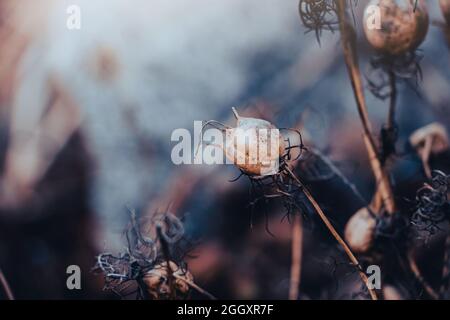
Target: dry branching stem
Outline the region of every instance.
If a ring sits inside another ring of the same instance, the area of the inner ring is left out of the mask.
[[[298,298],[301,275],[302,245],[303,247],[303,234],[302,219],[300,215],[296,214],[294,218],[292,229],[292,249],[291,254],[292,258],[291,267],[290,281],[289,298],[291,300],[297,300]]]
[[[369,284],[367,276],[361,268],[359,262],[349,247],[333,226],[317,202],[309,191],[304,185],[296,176],[289,167],[285,167],[287,171],[290,175],[298,184],[302,189],[303,192],[308,199],[308,200],[314,208],[316,212],[327,228],[333,236],[341,246],[353,265],[357,268],[360,276],[362,280],[366,286],[368,290],[372,300],[378,300],[377,295],[375,291]]]
[[[199,292],[207,297],[212,300],[217,300],[217,298],[215,297],[207,291],[199,286],[193,282],[178,275],[174,273],[171,275],[175,278],[184,282],[192,288]]]
[[[392,191],[388,177],[381,165],[378,155],[375,141],[371,133],[371,125],[368,114],[363,89],[355,43],[355,31],[348,21],[346,13],[346,0],[338,0],[338,9],[339,23],[341,35],[341,41],[343,48],[345,60],[349,74],[359,114],[363,127],[364,142],[368,153],[371,167],[377,182],[378,190],[381,195],[385,209],[390,214],[395,213],[395,205]]]
[[[439,296],[436,292],[423,277],[418,266],[412,253],[411,251],[408,255],[408,260],[410,268],[413,273],[415,277],[419,282],[428,294],[431,297],[436,300],[438,300]]]

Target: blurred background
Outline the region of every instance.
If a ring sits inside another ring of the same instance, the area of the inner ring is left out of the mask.
[[[279,127],[293,127],[301,129],[306,145],[322,150],[369,201],[374,189],[373,178],[367,161],[353,95],[343,59],[338,33],[324,32],[319,45],[313,31],[307,34],[299,19],[297,0],[229,0],[225,1],[187,0],[69,0],[0,0],[0,266],[18,299],[92,299],[115,298],[110,292],[102,291],[103,278],[90,272],[97,254],[103,251],[120,252],[126,244],[122,233],[130,218],[125,206],[134,207],[141,217],[168,209],[184,219],[186,235],[197,243],[187,263],[197,283],[218,297],[235,299],[262,298],[286,299],[289,285],[291,227],[278,206],[269,204],[256,208],[250,228],[249,182],[245,179],[230,183],[240,172],[232,166],[175,166],[169,157],[174,143],[170,141],[171,132],[179,127],[193,130],[193,121],[214,119],[233,125],[231,107],[236,107],[241,115],[267,119]],[[423,79],[415,91],[407,86],[399,87],[398,124],[400,132],[398,161],[394,173],[401,199],[411,197],[424,179],[419,158],[404,155],[409,135],[415,130],[437,120],[448,129],[450,124],[450,56],[442,29],[431,24],[428,34],[421,47]],[[346,261],[323,227],[312,222],[305,228],[301,294],[304,299],[345,298],[349,287],[358,286],[358,275],[346,276],[349,268],[335,263],[336,259]],[[317,180],[305,178],[340,231],[353,213],[363,205],[339,179]],[[372,52],[362,34],[362,12],[368,1],[358,1],[355,11],[362,72],[366,74]],[[376,133],[385,121],[388,104],[375,98],[367,90],[366,97]],[[82,290],[66,290],[66,267],[73,264],[80,265],[82,272]],[[80,6],[81,29],[69,30],[66,25],[69,5]],[[428,1],[431,22],[442,22],[443,18],[436,1]],[[273,236],[266,232],[266,216]]]

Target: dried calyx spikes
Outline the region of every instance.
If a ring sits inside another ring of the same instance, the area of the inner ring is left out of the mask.
[[[444,221],[450,219],[450,205],[449,201],[450,183],[450,176],[440,171],[434,171],[430,183],[425,185],[417,191],[415,201],[416,205],[413,214],[411,223],[417,227],[419,231],[423,230],[433,234],[439,229],[439,224]]]
[[[427,34],[429,23],[428,11],[424,1],[407,0],[372,0],[368,5],[365,11],[364,18],[364,30],[367,40],[376,51],[386,55],[395,56],[403,55],[408,52],[413,52],[422,42]],[[381,15],[380,19],[381,29],[373,28],[366,21],[371,17],[370,5],[375,5],[379,6]]]
[[[134,292],[137,299],[185,299],[189,293],[189,283],[193,283],[193,277],[187,270],[182,260],[183,254],[179,253],[182,249],[179,243],[182,239],[184,231],[182,222],[177,217],[170,213],[155,216],[152,220],[152,226],[154,230],[149,229],[149,233],[154,236],[144,236],[141,232],[141,226],[137,223],[134,211],[130,209],[131,215],[131,226],[126,232],[128,247],[126,252],[118,255],[107,253],[101,253],[97,258],[97,262],[94,271],[101,273],[105,276],[105,290],[110,290],[121,296],[131,294],[125,292],[131,281],[138,289]]]
[[[317,40],[320,44],[320,38],[322,30],[328,30],[333,31],[338,29],[337,5],[335,0],[299,0],[299,15],[302,23],[307,30],[307,32],[314,31],[316,35]]]

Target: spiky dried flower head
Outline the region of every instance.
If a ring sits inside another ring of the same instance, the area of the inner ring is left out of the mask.
[[[439,0],[441,10],[448,25],[450,26],[450,0]]]
[[[357,211],[350,219],[347,223],[345,228],[344,235],[346,241],[352,250],[356,253],[364,253],[368,252],[371,248],[374,241],[375,235],[375,231],[377,223],[375,216],[370,212],[368,208],[364,207]]]
[[[450,220],[450,204],[449,200],[450,186],[450,176],[440,171],[434,171],[430,183],[427,183],[416,192],[415,206],[411,221],[412,224],[420,231],[425,231],[433,235],[439,228],[440,223],[446,220]]]
[[[320,44],[320,37],[322,30],[335,31],[338,27],[337,8],[337,4],[335,0],[300,0],[298,9],[300,18],[303,25],[307,30],[307,32],[314,31],[316,35],[317,40]]]
[[[188,296],[190,288],[187,282],[193,282],[194,278],[190,272],[179,267],[175,262],[171,261],[168,263],[165,261],[156,265],[144,275],[142,280],[146,286],[147,292],[152,299],[160,300],[164,300],[172,298],[185,298]]]
[[[381,29],[373,28],[368,23],[363,23],[366,37],[371,46],[377,51],[381,53],[393,56],[398,56],[415,50],[423,41],[428,31],[429,21],[428,11],[423,1],[416,2],[415,0],[372,0],[366,8],[364,15],[364,22],[373,14],[369,9],[371,5],[377,5],[380,9]]]
[[[102,273],[105,279],[105,290],[110,290],[122,297],[129,296],[127,289],[130,285],[139,287],[134,292],[137,299],[165,299],[174,298],[183,299],[187,297],[190,287],[188,282],[192,283],[193,279],[183,261],[185,246],[181,244],[184,232],[183,225],[179,218],[170,213],[157,214],[153,217],[144,234],[142,225],[137,222],[134,210],[130,210],[131,214],[131,226],[126,230],[127,244],[127,251],[118,255],[107,253],[101,253],[97,258],[97,263],[93,270]]]

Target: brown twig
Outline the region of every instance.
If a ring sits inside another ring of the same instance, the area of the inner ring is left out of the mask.
[[[442,274],[441,278],[442,280],[439,292],[441,298],[446,299],[445,295],[449,288],[450,274],[450,234],[448,234],[446,238],[444,249],[443,265]]]
[[[202,288],[192,281],[189,280],[174,273],[173,272],[172,276],[177,279],[183,281],[191,287],[200,293],[206,296],[210,299],[213,300],[217,300],[217,298],[204,289]]]
[[[363,127],[364,142],[367,150],[371,167],[377,182],[378,190],[381,195],[385,209],[390,214],[395,213],[395,205],[392,191],[388,177],[383,169],[378,156],[376,144],[371,132],[371,126],[366,105],[356,49],[356,39],[355,31],[348,21],[346,14],[346,0],[338,0],[338,10],[339,24],[341,35],[341,43],[343,48],[345,60],[350,78],[357,106],[358,111]]]
[[[396,111],[397,93],[396,76],[394,72],[393,71],[389,71],[388,73],[390,86],[391,90],[390,94],[389,109],[387,123],[387,130],[394,130],[395,128],[395,117]]]
[[[291,254],[292,258],[291,267],[290,281],[289,298],[291,300],[297,300],[298,298],[300,281],[301,277],[301,267],[303,239],[303,233],[302,220],[301,215],[297,214],[294,216],[294,220],[292,228],[292,249]]]
[[[286,169],[289,174],[297,183],[301,187],[303,192],[308,199],[323,222],[332,235],[342,247],[352,263],[358,270],[360,276],[363,282],[366,286],[368,290],[372,300],[378,300],[377,294],[373,288],[369,284],[367,276],[361,268],[359,262],[349,247],[333,226],[323,211],[320,206],[306,187],[297,177],[287,165]]]
[[[436,300],[438,300],[439,296],[436,292],[423,277],[419,268],[413,256],[412,252],[411,251],[408,255],[408,260],[410,268],[418,282],[419,282],[428,294],[431,297]]]
[[[6,296],[8,300],[14,300],[14,296],[6,278],[3,273],[1,269],[0,270],[0,285],[2,286]]]

